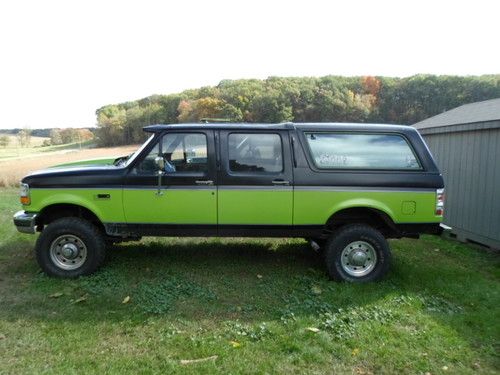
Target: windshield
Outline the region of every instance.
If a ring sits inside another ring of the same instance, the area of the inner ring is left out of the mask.
[[[128,166],[144,149],[150,143],[154,137],[154,135],[151,135],[144,143],[140,148],[130,155],[123,161],[123,165],[126,166]]]

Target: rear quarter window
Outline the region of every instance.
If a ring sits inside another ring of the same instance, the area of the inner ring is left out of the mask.
[[[305,135],[313,161],[316,167],[320,169],[371,169],[375,170],[379,169],[388,170],[418,170],[422,169],[418,160],[408,142],[403,136],[395,134],[376,134],[312,132],[306,132]]]

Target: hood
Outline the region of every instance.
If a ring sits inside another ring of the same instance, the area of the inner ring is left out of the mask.
[[[100,159],[97,163],[95,158],[93,161],[84,161],[73,163],[64,164],[33,172],[22,179],[22,182],[27,184],[32,188],[75,188],[106,187],[118,185],[122,185],[124,176],[126,171],[126,167],[113,165],[114,159],[105,159],[109,161],[104,163],[104,159]]]
[[[51,168],[68,167],[79,166],[85,166],[106,165],[113,165],[116,160],[122,158],[122,157],[109,157],[105,158],[99,158],[89,159],[72,162],[64,163],[53,166],[49,167]]]

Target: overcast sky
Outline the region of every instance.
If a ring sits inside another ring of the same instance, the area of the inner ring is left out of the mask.
[[[405,76],[421,73],[473,75],[500,73],[500,1],[443,1],[437,0],[375,1],[335,0],[277,1],[269,0],[141,1],[2,1],[0,8],[0,128],[25,127],[78,127],[95,125],[95,110],[103,105],[141,98],[153,94],[166,94],[207,85],[216,85],[221,79],[262,78],[273,76],[370,75]]]

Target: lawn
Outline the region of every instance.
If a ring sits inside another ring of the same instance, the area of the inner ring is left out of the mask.
[[[500,372],[500,286],[499,257],[462,244],[429,236],[420,239],[391,241],[394,256],[392,271],[384,281],[365,285],[334,283],[327,279],[321,260],[303,240],[233,239],[144,239],[142,243],[123,244],[113,248],[103,269],[92,276],[75,280],[52,279],[41,274],[33,257],[32,249],[36,237],[16,233],[10,218],[18,208],[16,189],[0,189],[0,373],[16,374],[29,373],[67,374],[72,373],[221,373],[352,374],[406,373],[413,374],[470,373],[491,374]]]

